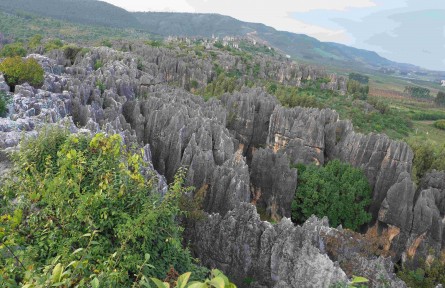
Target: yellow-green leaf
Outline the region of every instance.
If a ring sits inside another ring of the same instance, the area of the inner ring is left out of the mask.
[[[365,283],[369,282],[369,280],[363,277],[355,276],[353,276],[353,278],[351,282],[355,284],[358,283]]]
[[[170,288],[169,286],[171,285],[167,284],[169,283],[163,282],[160,280],[156,278],[150,278],[155,284],[157,288]]]
[[[178,277],[177,284],[177,288],[185,288],[191,275],[191,272],[186,272],[188,273],[185,273]]]
[[[63,273],[63,267],[59,262],[53,269],[52,273],[51,282],[52,283],[56,283],[60,282],[62,273]]]
[[[215,288],[224,288],[225,286],[224,280],[223,278],[218,276],[219,277],[216,277],[210,280],[209,283],[211,285]]]
[[[94,278],[90,283],[92,287],[93,288],[99,288],[99,286],[100,282],[99,282],[98,278]]]

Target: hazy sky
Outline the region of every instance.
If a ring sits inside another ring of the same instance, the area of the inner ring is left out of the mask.
[[[264,23],[279,30],[308,34],[322,41],[332,41],[375,51],[381,55],[395,61],[415,64],[430,69],[445,70],[445,0],[272,0],[125,0],[103,0],[131,11],[161,11],[182,12],[217,13],[230,16],[244,21]]]

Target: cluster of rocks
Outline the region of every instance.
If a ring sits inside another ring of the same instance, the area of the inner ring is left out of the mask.
[[[179,83],[184,89],[189,79],[198,78],[208,81],[212,76],[212,66],[203,59],[198,61],[189,55],[179,58],[167,49],[137,47],[130,53],[117,52],[107,48],[94,48],[76,58],[73,65],[69,65],[63,54],[54,52],[51,58],[33,55],[46,69],[45,83],[39,90],[25,84],[16,86],[9,118],[0,119],[0,148],[16,147],[23,134],[34,135],[39,127],[48,123],[65,123],[75,132],[81,127],[95,133],[101,131],[121,134],[126,143],[136,144],[145,149],[146,161],[153,163],[147,169],[158,174],[161,192],[166,190],[164,175],[167,182],[171,182],[180,167],[187,167],[186,182],[204,193],[203,206],[207,216],[187,228],[187,237],[195,254],[208,266],[220,268],[230,275],[242,287],[327,287],[338,282],[345,282],[351,274],[367,276],[376,287],[382,281],[396,287],[405,287],[392,273],[393,268],[390,260],[363,253],[350,247],[327,248],[332,239],[339,239],[346,234],[345,230],[329,228],[327,220],[310,219],[302,226],[295,226],[289,219],[291,202],[298,184],[297,170],[289,167],[296,163],[317,163],[321,165],[333,159],[339,159],[363,169],[373,189],[373,200],[369,210],[374,218],[368,228],[388,237],[387,249],[394,253],[396,259],[437,257],[444,249],[445,177],[444,172],[434,172],[426,176],[418,189],[411,179],[413,153],[405,143],[391,140],[384,135],[355,133],[350,121],[341,121],[335,111],[328,109],[283,108],[277,100],[260,89],[247,89],[207,101],[180,88],[173,88],[162,83]],[[293,80],[298,73],[284,63],[281,68],[271,69],[275,76],[264,72],[265,77]],[[263,210],[273,219],[280,222],[275,225],[260,220],[255,207]],[[348,274],[336,263],[341,260],[354,264]],[[317,77],[311,69],[296,68],[305,77]],[[341,79],[332,77],[331,82],[342,88]],[[227,64],[234,60],[229,55],[223,55]],[[0,88],[5,85],[0,79]]]

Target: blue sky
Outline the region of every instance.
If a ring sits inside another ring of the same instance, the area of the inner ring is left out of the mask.
[[[430,69],[445,71],[445,0],[273,0],[131,0],[107,0],[105,1],[132,11],[159,11],[213,13],[228,15],[244,21],[264,23],[279,30],[308,34],[322,41],[328,41],[346,44],[354,47],[372,50],[391,60],[413,64]]]

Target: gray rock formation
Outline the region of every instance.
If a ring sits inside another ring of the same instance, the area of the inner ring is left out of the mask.
[[[318,165],[323,165],[325,161],[325,126],[330,123],[337,121],[338,117],[337,113],[329,109],[320,110],[297,107],[290,109],[279,106],[277,106],[273,112],[270,121],[269,133],[267,140],[268,146],[276,152],[283,151],[289,156],[291,163],[306,163],[304,164],[315,163]]]
[[[223,216],[214,213],[195,225],[193,230],[189,232],[193,240],[196,255],[209,267],[216,267],[226,272],[239,287],[330,287],[335,284],[348,282],[348,278],[344,271],[328,257],[326,250],[326,239],[328,235],[335,238],[341,231],[330,228],[326,219],[319,220],[314,217],[310,218],[303,226],[295,226],[289,219],[284,218],[276,225],[261,221],[254,206],[250,204],[243,204]],[[407,287],[391,273],[391,264],[382,258],[369,260],[354,251],[349,251],[350,257],[354,257],[356,263],[351,272],[357,275],[364,275],[371,276],[369,269],[392,287]]]
[[[297,173],[296,169],[291,169],[287,155],[280,153],[275,153],[270,149],[260,149],[255,152],[250,166],[251,168],[250,174],[252,201],[258,209],[265,211],[269,216],[276,220],[286,217],[290,218],[291,204],[294,197],[297,184]]]
[[[290,168],[290,164],[315,162],[321,165],[332,159],[339,159],[363,169],[373,188],[373,202],[370,208],[375,225],[372,229],[388,231],[388,247],[398,256],[428,257],[431,250],[436,257],[444,248],[444,173],[434,172],[426,177],[417,191],[410,177],[413,154],[407,145],[377,134],[363,135],[354,132],[350,122],[338,120],[336,111],[299,108],[288,109],[281,107],[273,97],[258,89],[244,89],[238,93],[224,95],[218,100],[206,101],[185,91],[194,79],[202,87],[217,77],[211,59],[201,59],[192,53],[187,54],[179,49],[160,49],[137,44],[129,52],[119,52],[106,48],[92,48],[89,52],[78,55],[73,63],[56,51],[50,58],[32,54],[46,70],[45,82],[41,89],[35,89],[27,85],[18,85],[13,96],[12,115],[0,121],[0,149],[16,146],[23,134],[33,136],[38,128],[48,123],[66,123],[74,133],[81,127],[95,133],[101,131],[120,134],[128,146],[144,147],[147,165],[147,175],[154,172],[159,180],[161,193],[165,192],[165,183],[172,181],[177,170],[182,166],[188,167],[186,182],[205,192],[204,207],[206,211],[215,213],[192,227],[188,234],[197,254],[205,264],[221,268],[239,283],[250,277],[256,282],[250,287],[326,287],[338,281],[346,281],[346,274],[333,261],[345,261],[352,264],[355,275],[367,275],[372,281],[381,276],[397,287],[403,287],[391,274],[392,265],[388,259],[360,255],[359,250],[346,245],[337,247],[338,256],[326,249],[327,235],[339,238],[347,234],[343,231],[329,228],[326,221],[311,219],[301,227],[295,226],[286,218],[276,225],[260,221],[254,207],[245,202],[254,202],[276,218],[288,217],[297,179],[296,171]],[[274,79],[284,84],[302,86],[303,80],[325,78],[326,74],[310,67],[258,57],[251,61],[259,66],[259,78]],[[227,53],[217,54],[217,59],[227,72],[237,68],[245,75],[239,81],[250,80],[253,76],[242,59]],[[333,76],[324,88],[334,90],[345,88],[345,79]],[[168,82],[182,88],[167,87]]]

